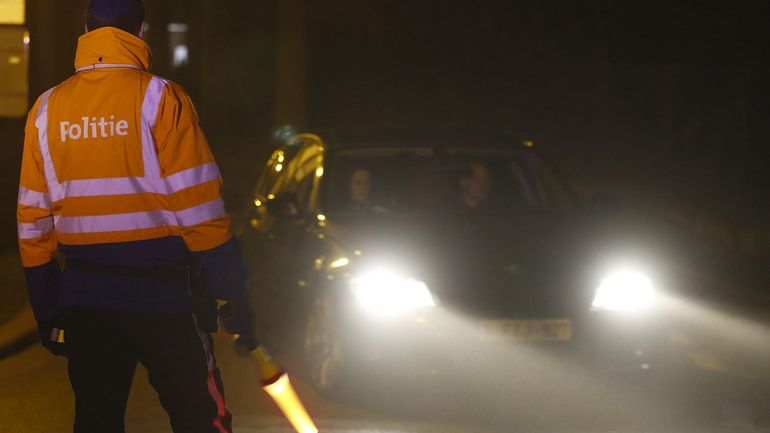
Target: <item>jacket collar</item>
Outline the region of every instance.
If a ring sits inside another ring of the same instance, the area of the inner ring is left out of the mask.
[[[150,47],[141,39],[129,33],[113,27],[105,27],[86,33],[79,38],[75,61],[75,67],[77,71],[101,67],[131,67],[146,70],[150,67],[151,52]]]

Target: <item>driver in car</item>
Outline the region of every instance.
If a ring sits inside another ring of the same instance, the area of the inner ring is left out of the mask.
[[[373,203],[371,199],[372,176],[369,170],[364,168],[359,167],[354,170],[351,176],[349,186],[349,200],[347,206],[347,210],[356,213],[368,213],[372,212],[379,213],[386,212],[386,209]]]
[[[492,187],[492,178],[488,167],[483,163],[479,161],[472,161],[467,164],[466,168],[461,174],[459,182],[461,191],[460,202],[463,208],[472,209],[481,209],[486,208],[490,205],[489,198]]]

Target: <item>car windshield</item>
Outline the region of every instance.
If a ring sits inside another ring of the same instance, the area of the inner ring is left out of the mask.
[[[401,213],[472,210],[482,212],[569,211],[576,206],[569,189],[535,152],[507,149],[410,147],[404,148],[348,149],[338,151],[333,159],[325,193],[327,211],[334,213]]]

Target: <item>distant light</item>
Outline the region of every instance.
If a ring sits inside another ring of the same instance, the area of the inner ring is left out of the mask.
[[[326,216],[323,214],[319,214],[318,213],[317,218],[320,221],[324,221],[326,220]]]
[[[0,2],[0,24],[21,25],[25,23],[25,1],[19,0],[11,1],[5,0]]]
[[[318,167],[320,168],[317,168],[315,173],[318,178],[322,177],[324,173],[324,168],[322,167]]]
[[[250,220],[250,224],[252,228],[257,228],[259,224],[257,219],[255,218],[254,218]]]
[[[271,193],[272,194],[268,194],[267,198],[270,200],[271,200],[275,199],[275,195]]]
[[[174,46],[173,53],[173,58],[172,63],[174,67],[179,67],[186,66],[189,62],[189,50],[187,46],[188,45],[180,44]]]
[[[30,41],[30,37],[29,32],[25,31],[24,33],[23,40],[24,45],[29,45]]]
[[[282,125],[274,130],[273,136],[275,140],[280,143],[284,142],[288,142],[290,138],[296,135],[296,131],[292,125]],[[289,142],[288,144],[294,144]]]
[[[332,268],[336,268],[343,267],[348,265],[350,261],[347,257],[342,257],[338,259],[331,262],[329,266]]]
[[[283,154],[279,154],[277,159],[279,163],[280,163],[284,162],[285,158]]]
[[[21,63],[22,60],[21,57],[17,56],[11,56],[9,57],[8,58],[8,63],[13,65],[17,65]]]
[[[360,256],[363,254],[361,250],[355,250],[353,255]]]
[[[185,33],[189,30],[189,26],[187,24],[183,23],[169,23],[167,26],[167,30],[168,32],[177,33]]]
[[[524,140],[522,143],[525,147],[530,148],[534,147],[534,142],[531,140]]]
[[[280,164],[280,163],[275,166],[275,170],[276,172],[280,172],[283,168],[283,164]]]
[[[256,207],[260,207],[262,205],[262,201],[258,199],[254,199],[254,204]]]

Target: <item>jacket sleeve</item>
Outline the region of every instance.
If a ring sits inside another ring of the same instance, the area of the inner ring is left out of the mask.
[[[168,83],[164,89],[153,133],[156,139],[162,176],[173,180],[176,191],[168,196],[169,206],[176,213],[180,232],[188,248],[201,264],[204,282],[213,295],[220,299],[234,299],[245,291],[247,275],[230,228],[230,220],[225,211],[221,191],[223,185],[220,173],[199,122],[198,115],[190,98],[182,88],[174,83]]]
[[[21,261],[24,268],[29,296],[35,317],[40,321],[53,317],[56,313],[58,302],[54,281],[59,272],[55,259],[57,246],[56,233],[54,229],[52,204],[45,179],[38,138],[39,131],[36,125],[36,119],[40,100],[30,110],[26,125],[17,206],[17,219],[18,239]]]

